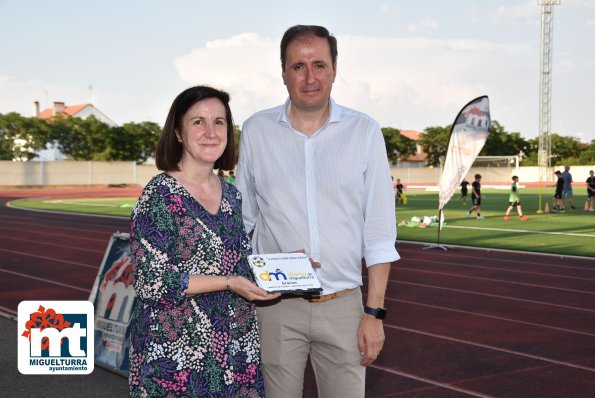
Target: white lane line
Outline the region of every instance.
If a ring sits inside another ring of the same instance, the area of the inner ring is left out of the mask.
[[[586,308],[577,307],[545,302],[534,300],[524,299],[512,297],[479,292],[445,287],[418,283],[401,281],[389,280],[389,282],[394,283],[401,284],[424,287],[432,289],[442,290],[455,292],[468,294],[514,301],[524,302],[529,303],[562,308],[588,312],[595,313],[595,310]]]
[[[595,234],[584,234],[565,232],[546,231],[530,230],[524,230],[501,228],[475,227],[459,226],[445,225],[444,228],[463,229],[504,232],[519,233],[532,234],[555,235],[571,236],[582,237],[590,237],[595,238]]]
[[[88,268],[97,269],[99,268],[99,264],[94,266],[94,265],[83,264],[83,263],[72,261],[59,259],[52,257],[31,254],[24,252],[20,251],[16,251],[0,248],[0,251],[18,255],[36,258],[53,261],[63,263],[75,265]]]
[[[576,330],[558,327],[544,324],[525,321],[509,318],[481,313],[457,309],[449,307],[439,306],[430,304],[398,299],[394,299],[386,297],[385,300],[403,303],[412,305],[453,312],[465,314],[485,318],[492,319],[514,323],[548,329],[575,334],[583,335],[591,337],[595,337],[595,333],[584,332]]]
[[[439,387],[467,394],[474,397],[485,398],[494,398],[491,396],[487,395],[455,386],[451,384],[437,381],[416,375],[406,372],[400,371],[385,367],[373,364],[368,366],[379,370],[401,376]]]
[[[91,289],[84,289],[76,286],[46,279],[33,276],[25,274],[7,270],[3,269],[0,268],[0,272],[7,273],[13,275],[19,276],[25,278],[31,279],[47,283],[64,287],[89,293]]]
[[[584,281],[591,281],[595,282],[595,278],[578,277],[565,275],[561,274],[521,270],[510,268],[505,268],[494,266],[481,266],[472,264],[468,264],[452,261],[423,260],[423,264],[419,264],[409,265],[414,267],[431,263],[432,264],[436,264],[444,266],[461,267],[468,269],[474,269],[498,271],[501,273],[507,273],[529,275],[544,276],[554,278],[558,280],[563,279],[568,279]],[[398,264],[395,266],[400,269],[403,267]],[[470,257],[476,260],[476,257]],[[526,266],[526,263],[522,264]],[[594,267],[592,271],[595,271]]]
[[[412,272],[427,274],[437,275],[461,278],[466,279],[477,280],[522,286],[532,287],[576,293],[595,295],[595,291],[587,291],[575,289],[562,288],[560,287],[520,282],[510,281],[499,279],[480,277],[473,276],[469,276],[462,274],[458,274],[426,270],[422,270],[414,268],[404,267],[399,267],[399,270],[404,270]]]
[[[542,356],[529,354],[514,350],[507,349],[485,344],[477,343],[470,341],[471,340],[460,339],[414,329],[391,325],[385,325],[385,327],[402,331],[426,336],[439,339],[477,347],[505,353],[532,359],[553,364],[587,371],[595,373],[595,368],[580,365],[564,361],[560,361]]]
[[[39,240],[24,239],[11,236],[0,235],[0,238],[4,240],[10,240],[29,243],[37,245],[44,245],[48,246],[65,248],[96,253],[104,253],[106,250],[99,250],[83,248],[78,246],[66,245],[55,243],[39,241]]]

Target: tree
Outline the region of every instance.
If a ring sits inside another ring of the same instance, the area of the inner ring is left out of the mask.
[[[150,157],[154,156],[155,147],[161,131],[160,126],[152,122],[144,122],[140,123],[127,123],[119,127],[111,127],[106,131],[105,146],[101,152],[97,152],[93,154],[93,160],[116,161],[135,161],[140,163],[144,162]]]
[[[83,119],[76,117],[67,118],[57,117],[50,122],[51,128],[51,135],[57,144],[59,150],[70,159],[77,160],[93,160],[94,154],[102,152],[105,150],[110,127],[93,116]]]
[[[515,155],[528,156],[534,149],[530,141],[525,140],[518,132],[507,132],[504,127],[498,121],[494,120],[489,128],[486,142],[479,154],[481,156],[498,156]],[[424,149],[428,156],[428,165],[436,167],[440,166],[440,160],[446,156],[450,139],[451,125],[443,127],[438,126],[426,128],[420,139],[420,143]]]
[[[594,140],[582,150],[580,156],[580,164],[595,164],[595,140]]]
[[[437,126],[426,128],[421,135],[419,144],[423,147],[424,151],[427,155],[427,162],[429,166],[438,167],[440,166],[441,158],[445,158],[449,144],[451,125],[443,127]]]
[[[566,164],[580,164],[581,150],[580,142],[576,138],[564,136],[555,133],[550,135],[551,149],[551,165],[554,166]],[[537,137],[528,141],[531,155],[527,161],[522,163],[524,165],[537,165],[537,156],[539,144],[539,137]]]
[[[522,138],[519,132],[507,132],[504,128],[498,121],[494,120],[489,129],[489,133],[486,142],[479,155],[484,156],[498,156],[515,155],[528,156],[531,152],[532,149],[528,141]]]
[[[46,122],[37,118],[30,118],[24,117],[17,113],[13,112],[5,115],[0,114],[0,160],[19,160],[26,161],[32,159],[36,156],[35,151],[43,149],[50,140],[50,135],[48,126]]]
[[[398,129],[387,127],[381,128],[384,138],[388,157],[391,162],[396,163],[400,160],[406,160],[408,157],[416,154],[416,142],[402,135]]]

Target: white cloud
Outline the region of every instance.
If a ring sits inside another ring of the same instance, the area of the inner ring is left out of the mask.
[[[564,0],[563,4],[566,6],[575,7],[580,7],[585,8],[589,10],[595,10],[595,3],[591,0]]]
[[[427,17],[420,21],[415,23],[409,24],[407,30],[411,33],[416,33],[420,31],[425,31],[429,29],[437,29],[439,26],[438,22],[435,19]]]
[[[75,90],[71,88],[52,84],[45,84],[39,81],[31,80],[23,81],[10,76],[0,76],[0,112],[4,113],[17,112],[26,117],[33,116],[33,101],[39,101],[42,109],[49,107],[53,101],[68,101],[72,98],[76,98]]]
[[[526,20],[535,21],[536,16],[540,15],[541,9],[539,5],[534,1],[528,1],[524,3],[511,6],[500,6],[491,14],[491,18],[496,21],[505,22],[511,20]]]
[[[495,110],[493,117],[508,127],[521,131],[525,135],[531,135],[536,116],[530,115],[530,124],[520,121],[528,116],[519,110],[537,108],[537,49],[522,45],[506,45],[477,40],[446,40],[415,38],[393,38],[354,36],[339,36],[338,74],[332,94],[338,102],[369,114],[379,120],[381,125],[409,129],[422,129],[429,126],[450,124],[462,105],[480,95],[487,94],[503,107]],[[277,41],[254,34],[243,34],[209,43],[177,58],[174,62],[181,78],[190,84],[207,83],[230,90],[236,122],[240,123],[255,111],[282,103],[288,95],[281,81]]]
[[[493,118],[503,124],[508,131],[520,131],[524,137],[535,137],[538,124],[539,46],[537,42],[503,44],[492,41],[467,39],[398,38],[338,35],[339,47],[338,74],[332,94],[339,103],[367,113],[379,121],[382,126],[420,130],[430,126],[450,124],[462,106],[475,97],[486,94],[490,96]],[[287,93],[281,78],[278,38],[270,38],[254,33],[246,33],[211,41],[175,58],[173,65],[177,76],[164,76],[165,85],[149,84],[143,95],[123,82],[120,90],[104,90],[99,82],[93,91],[95,105],[118,123],[149,120],[162,123],[175,95],[190,84],[208,84],[225,89],[231,93],[235,121],[239,125],[254,112],[280,104],[286,99]],[[552,126],[566,134],[585,133],[585,139],[595,139],[594,133],[585,120],[590,111],[589,93],[595,91],[595,62],[592,58],[579,60],[557,54],[553,92]],[[44,107],[53,101],[64,101],[68,104],[87,102],[89,95],[88,87],[73,87],[38,81],[22,81],[0,73],[0,113],[17,111],[26,116],[32,115],[32,102],[38,99]]]
[[[380,11],[382,15],[387,15],[395,12],[397,9],[396,7],[388,3],[386,3],[381,6]]]
[[[191,84],[209,84],[230,92],[234,117],[238,123],[250,116],[255,111],[283,102],[287,94],[284,88],[281,77],[281,69],[277,42],[254,33],[246,33],[228,38],[207,42],[204,47],[196,48],[190,52],[175,59],[174,64],[181,79]]]

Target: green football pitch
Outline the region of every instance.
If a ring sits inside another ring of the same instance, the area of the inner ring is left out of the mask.
[[[508,204],[509,191],[505,189],[482,189],[481,215],[486,219],[477,219],[475,211],[470,219],[467,212],[471,207],[470,197],[465,205],[460,201],[458,191],[444,208],[445,224],[438,237],[438,226],[420,228],[410,222],[413,217],[438,216],[438,192],[412,191],[406,192],[408,200],[406,205],[397,204],[398,240],[420,241],[435,244],[447,244],[527,251],[557,254],[595,257],[595,212],[583,211],[587,193],[579,195],[581,188],[575,188],[575,211],[566,202],[566,211],[562,213],[551,212],[553,191],[550,187],[541,191],[541,208],[539,188],[520,189],[520,196],[523,213],[530,219],[521,221],[515,209],[510,213],[510,220],[506,221],[504,217]],[[550,212],[537,213],[539,209],[544,210],[547,202]]]
[[[577,209],[573,211],[567,203],[566,213],[538,213],[540,196],[538,188],[520,190],[523,211],[530,219],[522,222],[514,209],[508,222],[502,218],[508,205],[508,190],[482,189],[482,215],[486,219],[467,218],[467,210],[471,207],[470,200],[465,205],[459,200],[457,192],[444,209],[445,224],[438,237],[438,229],[435,224],[423,229],[410,221],[414,217],[419,218],[437,216],[438,192],[414,191],[407,191],[408,205],[397,205],[398,240],[426,242],[430,244],[456,245],[538,252],[565,255],[595,257],[595,212],[583,211],[587,193],[581,193],[584,188],[575,188],[575,202]],[[14,201],[10,204],[15,207],[54,211],[129,217],[137,198],[99,198],[97,199],[65,199],[21,200]],[[541,201],[542,211],[547,203],[552,208],[552,188],[542,190]]]

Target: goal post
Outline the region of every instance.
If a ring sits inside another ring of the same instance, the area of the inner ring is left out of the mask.
[[[468,175],[472,179],[475,174],[482,174],[482,180],[489,183],[505,183],[509,182],[512,176],[516,174],[518,175],[520,158],[518,155],[507,155],[503,156],[478,156],[472,165]]]
[[[505,156],[477,156],[472,166],[473,167],[483,167],[488,168],[492,167],[501,168],[507,168],[513,170],[518,170],[519,166],[520,158],[518,155],[509,155]]]

